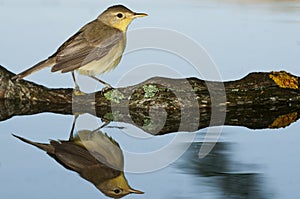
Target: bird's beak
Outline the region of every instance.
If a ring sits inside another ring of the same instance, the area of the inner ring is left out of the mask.
[[[144,192],[137,190],[135,190],[131,188],[129,190],[130,193],[139,194],[144,194]]]
[[[134,13],[134,18],[138,18],[148,16],[148,14],[144,13]]]

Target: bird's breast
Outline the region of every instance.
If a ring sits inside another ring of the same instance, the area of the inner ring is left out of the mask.
[[[96,59],[79,68],[78,71],[80,74],[84,75],[93,76],[102,74],[110,71],[116,67],[119,63],[122,57],[122,55],[124,51],[124,46],[122,45],[116,45],[103,57],[100,59]]]

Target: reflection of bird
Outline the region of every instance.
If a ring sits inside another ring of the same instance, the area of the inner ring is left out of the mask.
[[[32,67],[13,77],[13,79],[21,79],[37,71],[46,67],[52,67],[51,72],[61,71],[62,73],[71,72],[75,85],[76,91],[80,91],[74,75],[74,70],[78,70],[79,73],[90,76],[91,77],[110,87],[110,85],[101,80],[98,79],[94,76],[107,72],[116,67],[119,63],[126,45],[126,32],[129,25],[135,18],[146,16],[148,14],[140,13],[135,13],[120,4],[109,8],[99,15],[98,18],[87,24],[60,46],[56,52],[47,59],[38,63]]]
[[[14,136],[23,141],[39,148],[45,151],[58,162],[66,168],[74,171],[80,174],[80,176],[94,184],[98,189],[106,195],[113,198],[120,198],[131,193],[143,194],[143,192],[133,189],[129,185],[124,175],[123,169],[124,163],[123,154],[117,142],[107,135],[102,133],[101,131],[92,131],[84,130],[77,133],[76,137],[71,137],[69,141],[55,141],[51,140],[49,144],[37,143],[15,135]]]

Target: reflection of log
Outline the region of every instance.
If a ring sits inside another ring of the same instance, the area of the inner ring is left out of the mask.
[[[194,78],[183,79],[153,78],[141,83],[137,85],[115,89],[109,89],[91,94],[82,96],[72,96],[72,89],[51,89],[23,80],[16,82],[9,79],[14,75],[4,68],[0,68],[0,99],[6,99],[1,101],[0,119],[4,120],[14,115],[32,114],[46,111],[65,114],[72,114],[72,112],[89,112],[109,121],[119,121],[131,123],[142,128],[148,132],[162,134],[179,131],[192,131],[209,126],[211,118],[211,107],[215,108],[217,113],[224,113],[227,107],[225,125],[236,125],[245,126],[251,128],[273,128],[285,126],[299,118],[300,94],[298,86],[298,77],[292,75],[285,72],[257,73],[252,73],[241,79],[236,81],[224,82],[212,82],[201,80]],[[219,121],[214,121],[211,125],[219,125],[223,124],[222,117]],[[162,120],[166,120],[163,126],[157,124]],[[183,120],[186,124],[179,128]],[[197,117],[200,112],[200,119]]]

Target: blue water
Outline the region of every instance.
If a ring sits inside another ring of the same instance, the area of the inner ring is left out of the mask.
[[[299,77],[300,31],[300,1],[286,1],[266,0],[260,1],[226,0],[152,1],[131,1],[126,1],[126,5],[134,10],[148,13],[149,17],[136,20],[129,26],[131,31],[146,27],[156,27],[175,31],[190,38],[206,51],[218,72],[217,80],[233,80],[238,79],[254,71],[262,71],[285,70]],[[220,139],[221,147],[209,157],[223,157],[225,162],[215,162],[221,165],[226,163],[225,170],[214,165],[210,165],[204,160],[198,160],[196,155],[200,146],[196,144],[182,157],[168,166],[149,173],[127,173],[126,176],[130,185],[145,192],[145,195],[130,195],[125,198],[277,198],[299,198],[300,165],[299,152],[299,121],[281,129],[252,130],[242,127],[225,126]],[[75,173],[64,168],[44,153],[13,138],[11,132],[35,141],[47,142],[51,139],[68,139],[73,117],[48,113],[29,116],[17,116],[0,123],[0,177],[0,198],[106,198],[103,194]],[[26,1],[8,0],[0,0],[0,15],[1,33],[0,64],[14,72],[19,72],[52,54],[62,42],[74,33],[83,25],[92,20],[108,6],[117,2],[97,0],[85,1],[53,1],[31,0]],[[102,75],[102,79],[116,86],[127,71],[145,64],[154,67],[141,77],[139,71],[134,73],[130,83],[136,83],[154,74],[161,74],[172,77],[200,76],[207,73],[196,73],[185,60],[168,52],[145,50],[124,56],[118,68],[111,73]],[[148,152],[160,149],[174,139],[174,135],[151,137],[139,129],[125,124],[111,124],[119,126],[126,126],[128,131],[134,133],[134,137],[119,130],[111,128],[104,130],[116,140],[124,151],[135,152]],[[50,87],[73,87],[71,76],[67,74],[51,74],[49,68],[27,77],[27,79]],[[101,125],[101,121],[88,115],[88,119],[79,122],[78,129],[88,128],[93,129]],[[196,136],[195,141],[201,142],[207,129],[201,129]],[[241,191],[240,185],[249,191],[249,195],[238,193],[230,185]],[[91,80],[85,88],[92,91],[96,87]],[[209,71],[208,62],[204,62],[200,69]],[[213,168],[214,175],[206,176],[207,168]],[[245,174],[245,177],[232,178],[233,174]],[[134,43],[135,38],[131,37],[129,32],[128,43]],[[129,164],[125,155],[125,167]],[[193,167],[194,163],[201,168]],[[162,70],[159,64],[163,64]]]

